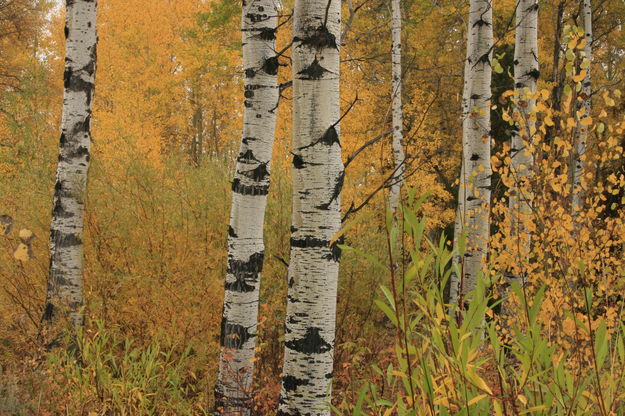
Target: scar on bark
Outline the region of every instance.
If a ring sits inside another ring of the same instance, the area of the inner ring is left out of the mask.
[[[305,334],[302,338],[296,340],[292,340],[285,343],[286,347],[297,352],[308,354],[318,354],[327,352],[332,349],[332,345],[322,338],[320,334],[320,328],[308,327]]]
[[[328,210],[330,205],[333,201],[337,200],[342,190],[344,184],[345,172],[344,168],[339,174],[335,181],[335,183],[331,197],[329,201],[316,207],[319,209]]]
[[[308,36],[304,37],[299,37],[295,36],[293,39],[293,43],[299,42],[299,46],[305,46],[318,49],[327,48],[338,49],[336,40],[336,36],[330,32],[325,24],[323,24],[316,28],[311,30],[311,32]]]
[[[320,65],[316,57],[315,58],[312,63],[307,67],[298,72],[298,75],[302,75],[301,80],[318,80],[322,78],[323,74],[330,71]]]
[[[220,340],[220,345],[225,348],[240,349],[250,339],[256,336],[256,334],[250,333],[249,328],[241,325],[228,323],[228,320],[224,317],[222,320],[222,326]]]
[[[252,254],[247,261],[229,259],[227,273],[234,275],[236,281],[227,283],[225,286],[227,290],[244,293],[254,291],[255,287],[249,284],[248,281],[253,282],[258,282],[259,275],[262,271],[264,258],[264,251]]]
[[[232,181],[232,191],[239,194],[247,196],[252,196],[267,195],[269,190],[269,185],[248,185],[242,184],[240,179],[237,178]]]

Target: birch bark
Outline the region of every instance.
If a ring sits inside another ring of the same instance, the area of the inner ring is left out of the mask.
[[[509,204],[511,216],[511,236],[517,238],[518,256],[523,257],[527,255],[531,242],[527,234],[525,225],[531,213],[531,197],[527,184],[533,165],[533,157],[530,148],[535,127],[532,117],[536,102],[534,96],[539,75],[537,27],[538,27],[538,12],[539,8],[537,0],[519,0],[516,11],[516,26],[514,72],[516,96],[519,100],[516,111],[520,120],[515,127],[511,142],[511,170],[514,180],[514,185],[510,191]],[[515,274],[512,278],[518,279],[521,277]]]
[[[577,139],[575,145],[575,157],[573,171],[573,185],[572,210],[575,217],[583,207],[583,188],[582,179],[584,168],[584,158],[588,133],[588,128],[582,124],[582,120],[590,116],[591,106],[592,85],[591,80],[592,46],[593,39],[592,22],[592,13],[591,0],[582,0],[582,12],[584,20],[584,28],[586,44],[584,50],[585,57],[588,61],[588,66],[585,78],[582,82],[582,86],[580,94],[582,100],[580,104],[580,110],[584,114],[578,118],[577,133]]]
[[[51,254],[47,295],[43,321],[52,321],[62,313],[67,315],[76,325],[83,325],[82,307],[83,302],[83,245],[82,238],[83,230],[84,206],[90,157],[91,136],[90,127],[92,102],[95,86],[96,54],[97,35],[96,26],[97,0],[67,0],[65,32],[66,42],[66,53],[64,79],[64,98],[62,111],[61,132],[52,217],[50,243]]]
[[[459,190],[459,204],[455,228],[456,232],[466,230],[466,251],[463,259],[456,258],[455,263],[461,270],[460,275],[453,277],[451,283],[451,294],[457,293],[464,298],[467,293],[475,288],[479,274],[486,260],[488,247],[491,180],[490,151],[490,109],[492,68],[491,63],[493,43],[492,10],[491,0],[470,0],[467,48],[467,59],[465,65],[465,85],[463,93],[463,165]],[[456,299],[451,298],[451,302],[455,303]]]
[[[288,277],[288,292],[283,377],[278,416],[330,416],[330,409],[323,404],[329,397],[333,372],[333,356],[335,333],[336,298],[340,250],[329,242],[341,227],[340,196],[344,175],[341,153],[339,126],[340,113],[339,100],[339,49],[337,41],[340,35],[341,17],[341,3],[336,0],[295,0],[293,42],[293,214],[290,263]]]
[[[401,11],[401,5],[400,0],[392,0],[391,4],[392,12],[392,117],[393,133],[392,146],[393,156],[396,172],[390,191],[389,205],[392,212],[395,212],[401,199],[401,188],[403,184],[405,156],[403,138],[402,90],[401,35],[402,30]]]
[[[245,101],[243,134],[233,182],[232,203],[228,236],[228,260],[222,321],[220,365],[216,391],[217,403],[224,415],[249,415],[251,410],[250,391],[253,374],[259,299],[260,279],[264,257],[263,225],[270,178],[270,167],[275,133],[276,115],[279,93],[277,81],[278,63],[275,47],[275,36],[278,12],[276,0],[244,0],[242,11],[242,29],[243,61],[245,78],[244,89]]]

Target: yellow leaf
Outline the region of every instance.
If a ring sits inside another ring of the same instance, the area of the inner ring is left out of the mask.
[[[586,117],[581,120],[580,124],[584,126],[588,126],[592,125],[593,121],[592,117]]]
[[[579,82],[583,81],[587,74],[587,72],[586,70],[582,70],[580,73],[572,78],[574,82]]]
[[[28,244],[35,236],[33,232],[27,229],[21,229],[19,233],[19,237],[21,241],[25,244]]]
[[[384,416],[390,416],[392,415],[394,410],[395,410],[396,404],[396,402],[393,406],[385,411]]]
[[[468,401],[468,406],[470,406],[474,404],[487,397],[489,396],[485,394],[481,394],[481,395],[475,397]]]
[[[29,246],[23,243],[20,243],[15,251],[13,255],[16,260],[23,262],[30,260],[32,252]]]

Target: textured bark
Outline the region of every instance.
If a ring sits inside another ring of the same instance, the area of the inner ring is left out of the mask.
[[[466,229],[466,241],[467,247],[463,260],[456,258],[455,262],[461,269],[460,275],[452,277],[451,286],[451,293],[458,293],[463,297],[476,286],[478,276],[486,260],[488,248],[491,183],[490,148],[490,109],[492,68],[491,63],[493,43],[492,9],[491,0],[471,0],[470,5],[467,48],[467,59],[465,63],[465,85],[463,95],[463,166],[459,190],[459,200],[455,231]],[[452,303],[457,301],[451,298]]]
[[[529,179],[533,164],[533,156],[528,148],[531,143],[535,124],[530,118],[535,108],[536,101],[534,97],[539,76],[537,27],[539,6],[536,0],[519,0],[516,12],[516,35],[514,69],[515,88],[519,102],[516,110],[520,117],[520,121],[515,127],[511,142],[511,171],[515,184],[510,191],[509,203],[511,218],[511,236],[519,238],[518,247],[519,255],[525,255],[528,251],[531,241],[526,235],[525,224],[531,212],[531,196],[528,189],[525,185]],[[517,280],[520,276],[513,276]]]
[[[61,132],[52,217],[50,243],[51,255],[46,304],[43,321],[52,321],[62,311],[68,315],[77,326],[83,323],[81,308],[83,301],[83,245],[82,241],[84,209],[84,204],[90,155],[91,136],[90,129],[91,110],[95,79],[97,33],[96,28],[97,0],[67,0],[65,33],[66,39],[66,54],[64,80],[64,95]]]
[[[284,416],[307,415],[313,416],[330,415],[330,410],[323,404],[329,397],[333,371],[333,356],[335,333],[336,296],[340,253],[338,246],[330,244],[332,237],[339,231],[341,223],[340,196],[344,174],[339,137],[339,50],[337,40],[340,35],[340,2],[335,0],[296,0],[294,13],[293,44],[293,216],[291,240],[291,253],[288,277],[288,295],[283,376],[278,415]]]
[[[392,144],[393,158],[396,170],[395,177],[392,186],[391,184],[389,203],[392,213],[397,209],[401,196],[401,190],[405,168],[404,164],[405,158],[403,139],[402,88],[401,34],[402,28],[400,0],[391,0],[392,14],[392,115],[393,135]]]
[[[575,146],[575,157],[573,169],[573,186],[574,190],[572,200],[572,206],[573,214],[576,215],[583,207],[583,196],[582,179],[584,168],[584,162],[583,157],[586,151],[586,143],[589,129],[580,122],[585,118],[590,116],[591,106],[591,97],[592,91],[591,86],[591,67],[589,64],[585,79],[582,81],[580,111],[584,114],[578,117],[577,134]],[[584,50],[585,57],[592,63],[592,44],[593,40],[592,23],[592,15],[591,0],[582,0],[582,12],[584,20],[584,28],[586,44]]]
[[[275,35],[278,11],[274,0],[247,0],[243,2],[242,17],[243,60],[245,76],[245,101],[243,134],[232,187],[233,192],[228,241],[228,264],[225,283],[225,295],[222,322],[220,367],[216,390],[217,403],[225,415],[250,415],[251,404],[249,395],[254,367],[252,360],[255,351],[260,281],[264,257],[263,226],[270,179],[270,167],[275,131],[277,106],[279,93],[277,80],[278,64],[275,47]]]

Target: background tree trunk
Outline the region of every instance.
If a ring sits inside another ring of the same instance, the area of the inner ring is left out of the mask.
[[[531,243],[530,238],[526,234],[525,224],[531,213],[531,196],[528,192],[530,187],[525,186],[532,170],[533,162],[533,156],[528,148],[531,144],[535,125],[531,118],[534,111],[536,101],[533,96],[536,91],[536,84],[539,76],[538,49],[538,13],[539,7],[536,0],[519,0],[516,11],[516,34],[514,68],[515,88],[518,100],[516,111],[520,120],[516,126],[511,141],[511,172],[514,178],[515,185],[510,191],[509,203],[511,219],[511,237],[520,239],[517,243],[518,251],[517,255],[525,257]],[[519,279],[518,273],[514,273],[513,279]]]
[[[392,146],[393,156],[396,172],[390,190],[390,194],[389,203],[391,211],[395,213],[401,198],[401,190],[405,168],[405,157],[403,139],[403,121],[402,98],[402,60],[401,35],[402,31],[401,8],[400,0],[391,0],[392,14],[392,125],[393,133]]]
[[[97,0],[68,0],[66,8],[66,54],[64,80],[64,97],[62,113],[62,123],[51,226],[50,248],[51,252],[50,271],[46,302],[43,321],[51,321],[58,316],[60,311],[66,312],[76,325],[82,325],[83,319],[81,308],[83,303],[83,223],[91,140],[90,126],[92,102],[95,87],[96,47],[97,41],[96,20]]]
[[[337,41],[340,35],[341,15],[341,3],[335,0],[295,0],[293,39],[293,213],[289,272],[283,377],[278,415],[330,415],[330,410],[324,404],[330,391],[333,371],[333,357],[335,334],[336,297],[340,250],[329,242],[341,227],[340,196],[344,175],[339,137],[339,50]]]
[[[586,144],[588,133],[588,127],[582,124],[582,120],[590,116],[592,88],[591,79],[592,47],[593,38],[592,23],[592,15],[591,0],[583,0],[582,7],[582,13],[584,20],[584,35],[586,43],[584,50],[584,56],[588,61],[588,66],[586,76],[582,82],[580,110],[583,110],[583,115],[578,118],[577,134],[575,146],[575,157],[573,171],[573,187],[572,210],[575,217],[583,207],[583,196],[582,179],[584,168],[584,162],[583,157],[586,151]]]
[[[232,203],[228,236],[228,265],[225,283],[225,295],[222,322],[220,367],[216,390],[217,404],[225,415],[249,415],[251,407],[249,394],[253,375],[259,298],[260,279],[264,258],[263,225],[270,179],[270,167],[275,133],[276,115],[279,93],[277,81],[278,63],[275,47],[275,35],[278,11],[273,0],[243,1],[242,18],[242,35],[245,82],[245,104],[243,134],[233,182]]]

